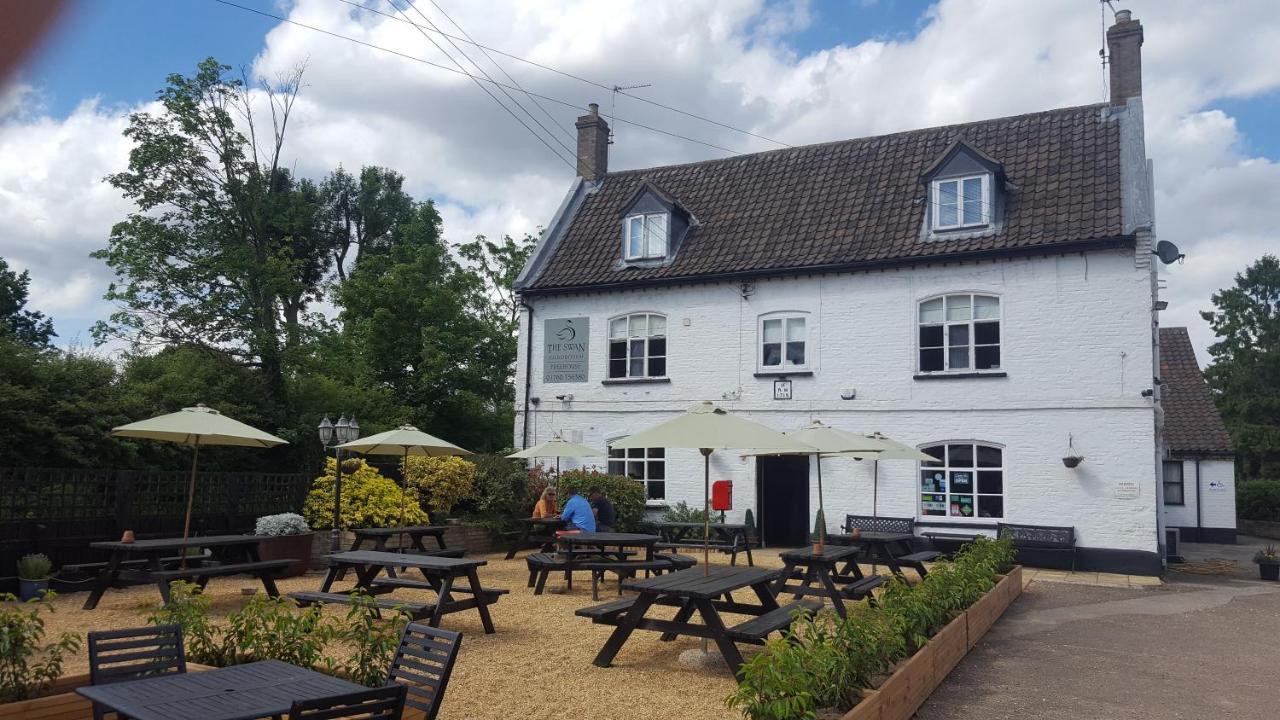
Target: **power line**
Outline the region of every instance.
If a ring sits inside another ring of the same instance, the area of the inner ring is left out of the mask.
[[[522,105],[512,97],[506,89],[499,86],[499,90],[514,104],[568,153],[568,159],[555,150],[548,142],[501,101],[476,77],[467,73],[463,65],[450,54],[421,28],[415,25],[421,34],[452,62],[492,99],[531,133],[569,167],[577,171],[573,161],[575,153],[556,138]],[[450,40],[453,47],[479,70],[487,81],[496,84],[490,76],[464,53]],[[409,5],[425,20],[434,27],[429,18],[410,1]],[[407,18],[407,14],[393,3],[393,7]]]
[[[522,91],[519,89],[496,81],[479,78],[464,71],[356,38],[258,9],[241,5],[230,0],[211,0],[214,2],[300,27],[370,48],[388,53],[435,68],[466,76],[478,81],[499,85],[511,90]],[[739,151],[631,120],[615,117],[616,121],[629,125],[726,152],[735,155],[744,154]],[[578,104],[530,91],[524,91],[535,97],[581,111],[585,109]]]
[[[451,36],[438,30],[434,31],[458,41],[471,44],[484,51],[490,52],[614,93],[616,86],[599,82],[488,46],[479,43],[468,37]],[[793,145],[701,115],[687,111],[627,92],[620,88],[615,91],[625,96],[653,106],[756,138],[789,148]],[[413,25],[412,21],[387,13],[376,8],[364,5],[356,0],[336,0],[344,4],[400,22],[404,22]]]

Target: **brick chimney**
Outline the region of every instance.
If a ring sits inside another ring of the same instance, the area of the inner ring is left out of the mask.
[[[596,181],[604,177],[608,170],[609,125],[599,116],[598,105],[592,102],[589,106],[589,114],[579,117],[576,123],[578,133],[577,148],[577,174],[587,181]]]
[[[1143,41],[1143,29],[1141,23],[1132,17],[1131,10],[1120,10],[1115,13],[1115,24],[1108,29],[1106,34],[1109,56],[1110,78],[1110,104],[1114,106],[1123,106],[1129,98],[1142,97],[1141,48]]]

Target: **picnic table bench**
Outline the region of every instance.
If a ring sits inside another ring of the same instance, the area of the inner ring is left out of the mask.
[[[629,533],[565,533],[557,539],[558,545],[554,551],[534,553],[526,558],[529,571],[529,583],[536,595],[541,595],[551,572],[563,572],[567,589],[572,590],[572,573],[577,570],[587,570],[592,574],[593,598],[598,597],[598,585],[606,570],[616,567],[621,568],[620,576],[637,561],[628,560],[638,553],[633,548],[643,548],[645,562],[654,560],[653,546],[661,539],[656,535]],[[669,563],[661,566],[654,565],[654,569],[668,569],[674,565]]]
[[[865,597],[871,597],[872,590],[882,584],[883,578],[878,575],[864,577],[855,559],[862,550],[856,546],[831,546],[825,547],[822,553],[815,552],[810,548],[786,551],[779,555],[784,563],[784,573],[773,588],[778,597],[790,592],[797,601],[809,595],[831,601],[838,615],[843,618],[847,616],[844,600],[859,600]],[[845,562],[845,570],[837,571],[837,564]],[[795,579],[801,580],[800,584],[790,584]]]
[[[517,552],[524,549],[538,548],[543,552],[547,552],[555,548],[555,531],[560,530],[566,524],[556,515],[555,517],[539,518],[528,517],[519,519],[523,527],[517,532],[505,557],[508,560],[513,559]]]
[[[705,548],[731,555],[731,565],[736,565],[737,554],[743,551],[746,555],[748,566],[755,566],[751,552],[754,543],[749,535],[749,525],[738,523],[711,523],[705,528],[712,536],[705,542],[703,536],[704,524],[696,522],[654,521],[647,524],[661,537],[661,541],[655,545],[656,549],[677,552],[681,550],[693,550]]]
[[[864,560],[876,564],[885,564],[897,575],[902,576],[902,566],[914,568],[922,579],[928,573],[924,563],[937,559],[942,554],[935,550],[913,551],[912,542],[915,537],[915,518],[872,516],[848,514],[843,527],[845,533],[827,536],[842,544],[859,544],[866,548]],[[859,537],[854,538],[853,531],[857,529]]]
[[[258,578],[267,593],[273,597],[279,594],[273,578],[295,561],[288,559],[261,561],[258,548],[262,537],[253,535],[222,535],[200,537],[147,539],[129,543],[110,541],[89,543],[91,548],[111,552],[110,557],[99,574],[84,605],[85,610],[93,610],[107,590],[119,580],[155,583],[164,603],[170,601],[170,581],[192,577],[203,588],[212,577],[247,574]],[[209,554],[185,558],[185,568],[183,552],[191,548],[204,548]],[[178,568],[173,568],[171,554],[178,552]],[[142,568],[125,567],[126,563],[138,566],[137,560],[142,560]]]
[[[291,597],[303,604],[332,603],[348,604],[352,601],[350,593],[331,592],[333,584],[343,570],[350,569],[356,574],[355,588],[374,596],[374,603],[381,609],[396,609],[408,613],[414,620],[425,620],[433,627],[438,627],[442,617],[447,614],[473,609],[477,610],[486,634],[495,632],[488,607],[509,591],[505,589],[483,587],[476,569],[487,564],[486,560],[473,558],[451,558],[428,555],[360,550],[328,555],[330,568],[319,590],[289,593]],[[412,601],[382,597],[400,587],[431,591],[437,596],[434,602]],[[404,567],[418,569],[425,580],[419,581],[401,577],[378,578],[379,574],[395,567]],[[454,594],[469,596],[461,599],[455,598]]]

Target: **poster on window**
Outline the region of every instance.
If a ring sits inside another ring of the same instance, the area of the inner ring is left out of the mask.
[[[974,501],[972,496],[952,496],[950,507],[950,515],[954,517],[974,517]]]
[[[549,319],[544,321],[543,349],[543,383],[584,383],[588,381],[589,317]]]
[[[951,490],[954,493],[973,493],[973,476],[971,472],[951,472],[951,481],[952,485]]]
[[[922,496],[921,508],[924,515],[946,515],[946,495],[926,494]]]
[[[925,471],[922,473],[921,486],[921,491],[927,493],[946,493],[946,482],[943,472]]]

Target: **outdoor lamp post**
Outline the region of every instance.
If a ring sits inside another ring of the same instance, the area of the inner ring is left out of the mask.
[[[341,507],[342,451],[339,445],[359,439],[359,426],[354,415],[349,419],[343,414],[335,425],[326,415],[318,427],[319,436],[325,449],[334,448],[335,454],[335,480],[333,518],[331,534],[331,551],[341,552],[341,524],[340,515]]]

